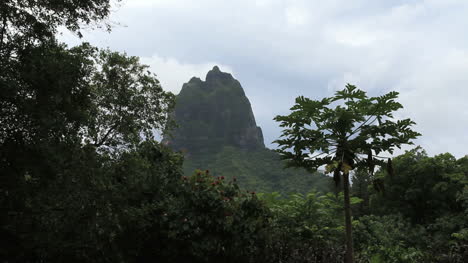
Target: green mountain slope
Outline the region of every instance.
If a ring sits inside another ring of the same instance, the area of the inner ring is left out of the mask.
[[[211,173],[217,176],[223,176],[229,179],[236,178],[240,185],[247,190],[261,192],[267,192],[278,191],[284,193],[298,192],[305,193],[313,189],[324,192],[332,191],[332,183],[330,177],[324,175],[319,173],[311,174],[301,169],[284,169],[283,164],[276,152],[266,148],[253,151],[244,150],[230,146],[225,146],[222,150],[211,154],[193,155],[185,160],[184,167],[185,174],[191,174],[197,169],[209,169]]]
[[[250,102],[246,96],[241,85],[231,74],[222,72],[216,66],[206,75],[206,82],[194,77],[184,85],[176,100],[176,105],[173,116],[178,126],[172,133],[172,137],[166,137],[163,141],[175,150],[184,152],[185,157],[184,168],[185,174],[192,174],[196,169],[209,170],[216,176],[223,176],[229,179],[236,177],[240,185],[251,191],[305,192],[315,189],[321,191],[330,191],[332,187],[332,180],[328,177],[318,173],[313,175],[301,169],[284,169],[284,164],[277,153],[265,147],[261,128],[256,125]]]

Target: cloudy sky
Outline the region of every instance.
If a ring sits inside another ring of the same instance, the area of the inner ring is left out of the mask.
[[[126,52],[130,55],[140,56],[143,62],[150,65],[166,90],[178,93],[182,85],[193,76],[204,78],[208,70],[217,65],[224,71],[230,72],[241,82],[254,110],[258,125],[262,127],[268,145],[279,136],[280,130],[272,118],[279,114],[286,114],[297,96],[301,95],[312,98],[320,98],[331,95],[347,83],[354,84],[374,96],[393,90],[400,91],[400,101],[406,108],[397,114],[405,118],[409,117],[417,122],[416,130],[424,135],[415,142],[432,155],[448,151],[459,157],[468,153],[468,1],[462,0],[271,0],[126,0],[114,6],[114,12],[109,20],[114,26],[111,34],[100,30],[86,30],[84,39],[98,46]],[[81,41],[66,31],[61,38],[72,45]]]

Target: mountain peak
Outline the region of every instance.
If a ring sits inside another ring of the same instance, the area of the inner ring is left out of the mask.
[[[218,66],[214,66],[213,69],[208,72],[206,76],[206,82],[220,82],[225,84],[229,84],[231,82],[235,80],[230,73],[222,72],[219,68]]]
[[[187,83],[185,83],[181,91],[176,98],[176,104],[173,116],[178,126],[173,132],[173,139],[167,138],[167,142],[176,150],[185,150],[190,153],[205,151],[215,151],[225,146],[232,146],[243,149],[265,149],[261,128],[257,126],[250,103],[244,92],[243,88],[237,80],[233,78],[231,74],[219,71],[219,67],[215,66],[207,74],[206,81],[202,81],[197,78],[193,78]]]

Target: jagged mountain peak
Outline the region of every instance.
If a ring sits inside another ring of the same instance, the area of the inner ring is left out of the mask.
[[[175,110],[173,115],[178,127],[173,132],[173,139],[165,139],[175,150],[185,150],[192,153],[202,151],[215,151],[225,146],[232,146],[248,150],[264,148],[263,136],[260,127],[257,127],[250,103],[240,83],[231,74],[221,71],[218,66],[214,66],[207,74],[206,81],[194,77],[188,82],[184,84],[182,90],[177,96]]]
[[[232,75],[230,73],[224,72],[221,71],[218,66],[214,66],[212,70],[208,71],[207,75],[206,76],[206,82],[212,84],[207,86],[211,86],[215,85],[219,83],[224,84],[224,85],[229,84],[232,82],[237,82],[238,84],[238,81],[234,79]]]

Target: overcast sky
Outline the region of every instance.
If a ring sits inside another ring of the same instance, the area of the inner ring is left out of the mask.
[[[416,130],[424,135],[415,142],[431,155],[449,152],[460,158],[468,152],[468,1],[464,0],[319,0],[125,0],[114,6],[114,12],[109,21],[115,24],[111,33],[95,30],[86,30],[84,40],[101,47],[106,47],[140,57],[156,73],[164,88],[175,93],[193,76],[204,78],[207,71],[217,64],[220,69],[231,73],[240,81],[251,102],[258,125],[262,127],[267,145],[275,147],[270,143],[280,135],[280,128],[271,118],[279,114],[287,114],[296,97],[301,95],[318,99],[332,94],[349,82],[373,95],[380,95],[392,90],[400,91],[400,101],[405,107],[397,116],[405,118],[410,117],[417,123]],[[62,39],[73,45],[81,41],[65,31]]]

